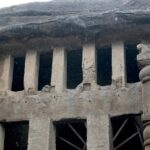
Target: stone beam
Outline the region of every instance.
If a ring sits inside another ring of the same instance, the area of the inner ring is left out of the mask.
[[[61,92],[66,89],[66,77],[67,79],[66,70],[66,56],[65,49],[60,47],[58,47],[54,49],[53,54],[52,70],[52,74],[51,85],[55,87],[55,89],[57,92]]]
[[[26,52],[25,67],[24,82],[24,86],[25,90],[34,89],[32,90],[37,90],[38,84],[38,78],[39,62],[39,56],[37,52],[37,51],[34,50],[30,50]]]
[[[83,57],[82,61],[83,75],[83,83],[89,83],[96,82],[96,54],[95,45],[94,43],[92,44],[85,44],[83,47]]]
[[[49,118],[33,118],[30,120],[29,127],[29,133],[28,146],[28,150],[54,150],[56,149],[55,142],[55,132],[53,124]]]
[[[5,135],[5,131],[2,125],[0,125],[0,150],[4,150],[4,143]]]
[[[13,59],[11,55],[9,54],[3,54],[5,55],[1,55],[0,58],[0,91],[4,91],[11,90],[12,83],[13,69]]]
[[[109,116],[106,114],[97,113],[94,113],[90,114],[87,118],[87,150],[112,150],[112,141],[111,141],[112,139],[111,128]]]
[[[123,41],[116,41],[118,42],[113,42],[112,45],[112,81],[113,81],[112,83],[117,87],[125,87],[126,81],[126,73],[125,58],[125,54],[124,45]]]

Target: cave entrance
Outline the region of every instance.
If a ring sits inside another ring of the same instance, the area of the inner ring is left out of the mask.
[[[39,91],[43,89],[42,88],[46,85],[50,85],[51,81],[52,65],[52,61],[53,53],[51,52],[46,52],[48,53],[44,53],[40,54],[40,58],[39,71],[39,76],[38,85],[38,89]]]
[[[12,91],[20,91],[24,90],[24,75],[25,61],[25,57],[15,57],[14,60],[13,74],[12,87]]]
[[[82,49],[77,49],[75,50],[67,50],[67,88],[70,89],[74,89],[81,83],[83,79],[82,64]]]
[[[127,116],[115,117],[111,119],[113,134],[113,140],[114,150],[132,150],[134,149],[139,150],[143,150],[143,135],[142,137],[143,130],[141,118],[140,116],[130,115],[132,116]]]
[[[139,73],[140,71],[138,67],[137,60],[136,58],[138,54],[138,52],[137,48],[138,42],[136,43],[131,43],[133,44],[127,43],[124,44],[125,49],[126,65],[127,82],[128,83],[133,83],[138,82],[140,81],[139,77]]]
[[[8,123],[5,123],[3,124],[5,131],[4,149],[5,150],[27,150],[28,137],[29,123],[27,122],[12,122]]]
[[[97,58],[97,84],[101,85],[102,86],[111,85],[112,79],[111,80],[112,72],[112,50],[111,46],[107,45],[109,46],[106,46],[99,48],[96,49],[97,56],[96,60]]]
[[[56,150],[86,150],[86,138],[87,134],[86,127],[86,121],[84,120],[63,120],[65,121],[60,121],[55,123],[56,133]]]

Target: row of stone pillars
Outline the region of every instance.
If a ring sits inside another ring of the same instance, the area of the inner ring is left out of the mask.
[[[107,115],[99,113],[92,113],[87,116],[87,149],[90,150],[112,150],[112,144],[111,139],[112,141],[111,134],[111,128],[110,119]],[[29,129],[28,144],[27,149],[30,150],[56,150],[56,134],[55,130],[56,130],[53,122],[50,118],[46,117],[34,117],[30,119],[29,124]],[[4,145],[5,131],[3,127],[1,125],[0,128],[0,150],[4,150]]]
[[[65,48],[59,47],[55,48],[54,48],[53,52],[52,73],[51,85],[54,86],[56,91],[58,92],[62,91],[67,88],[66,87],[66,59]],[[126,80],[125,65],[125,61],[124,44],[122,41],[112,42],[112,81],[118,86],[125,86]],[[29,50],[26,52],[25,61],[25,65],[24,84],[24,88],[25,90],[32,89],[37,90],[38,85],[38,80],[39,60],[39,56],[37,51],[35,50]],[[95,82],[96,84],[96,55],[95,44],[85,44],[83,47],[83,57],[82,61],[83,75],[83,83],[91,83]],[[12,90],[11,89],[12,80],[13,64],[13,58],[10,54],[0,55],[0,70],[1,68],[0,75],[0,91]]]

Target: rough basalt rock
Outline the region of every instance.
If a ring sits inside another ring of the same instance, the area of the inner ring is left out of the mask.
[[[97,38],[111,33],[119,33],[123,35],[127,33],[138,36],[142,34],[148,36],[150,33],[150,27],[149,29],[150,21],[150,0],[55,0],[50,2],[38,3],[31,3],[12,7],[8,8],[4,8],[0,10],[0,40],[4,40],[8,38],[14,37],[18,38],[23,37],[55,37],[76,36],[85,39],[84,40]]]

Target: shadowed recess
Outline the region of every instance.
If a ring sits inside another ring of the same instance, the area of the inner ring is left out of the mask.
[[[106,47],[98,48],[97,49],[97,83],[102,86],[109,85],[110,85],[112,80],[111,81],[112,71],[112,57],[111,46],[104,46]]]
[[[114,149],[117,150],[131,150],[135,149],[138,150],[143,150],[143,139],[142,132],[143,134],[143,129],[141,117],[136,115],[131,115],[127,116],[115,117],[111,119],[113,134],[113,141]]]
[[[46,52],[48,53],[44,53],[40,55],[40,59],[39,72],[39,77],[38,86],[38,90],[40,90],[46,85],[50,85],[51,81],[52,64],[52,61],[53,53],[51,52]]]
[[[12,91],[20,91],[24,90],[24,73],[25,61],[25,57],[17,57],[15,58],[14,59],[14,65],[13,74],[12,87]]]
[[[10,123],[6,123],[4,124],[5,134],[4,149],[5,150],[27,150],[28,134],[29,127],[29,123],[27,122],[12,122]]]
[[[137,47],[138,43],[134,43],[130,44],[131,43],[125,43],[124,48],[125,46],[126,61],[126,65],[127,81],[129,83],[133,83],[141,81],[139,79],[139,71],[140,71],[137,64],[137,60],[136,58],[138,54],[138,52]]]
[[[78,85],[82,82],[83,78],[82,65],[82,49],[77,49],[79,50],[73,50],[69,51],[68,49],[67,54],[67,88],[69,89],[73,89],[77,87],[77,85]]]
[[[56,150],[86,150],[86,138],[87,134],[86,127],[86,121],[84,120],[63,120],[65,121],[60,121],[55,123],[56,133]]]

